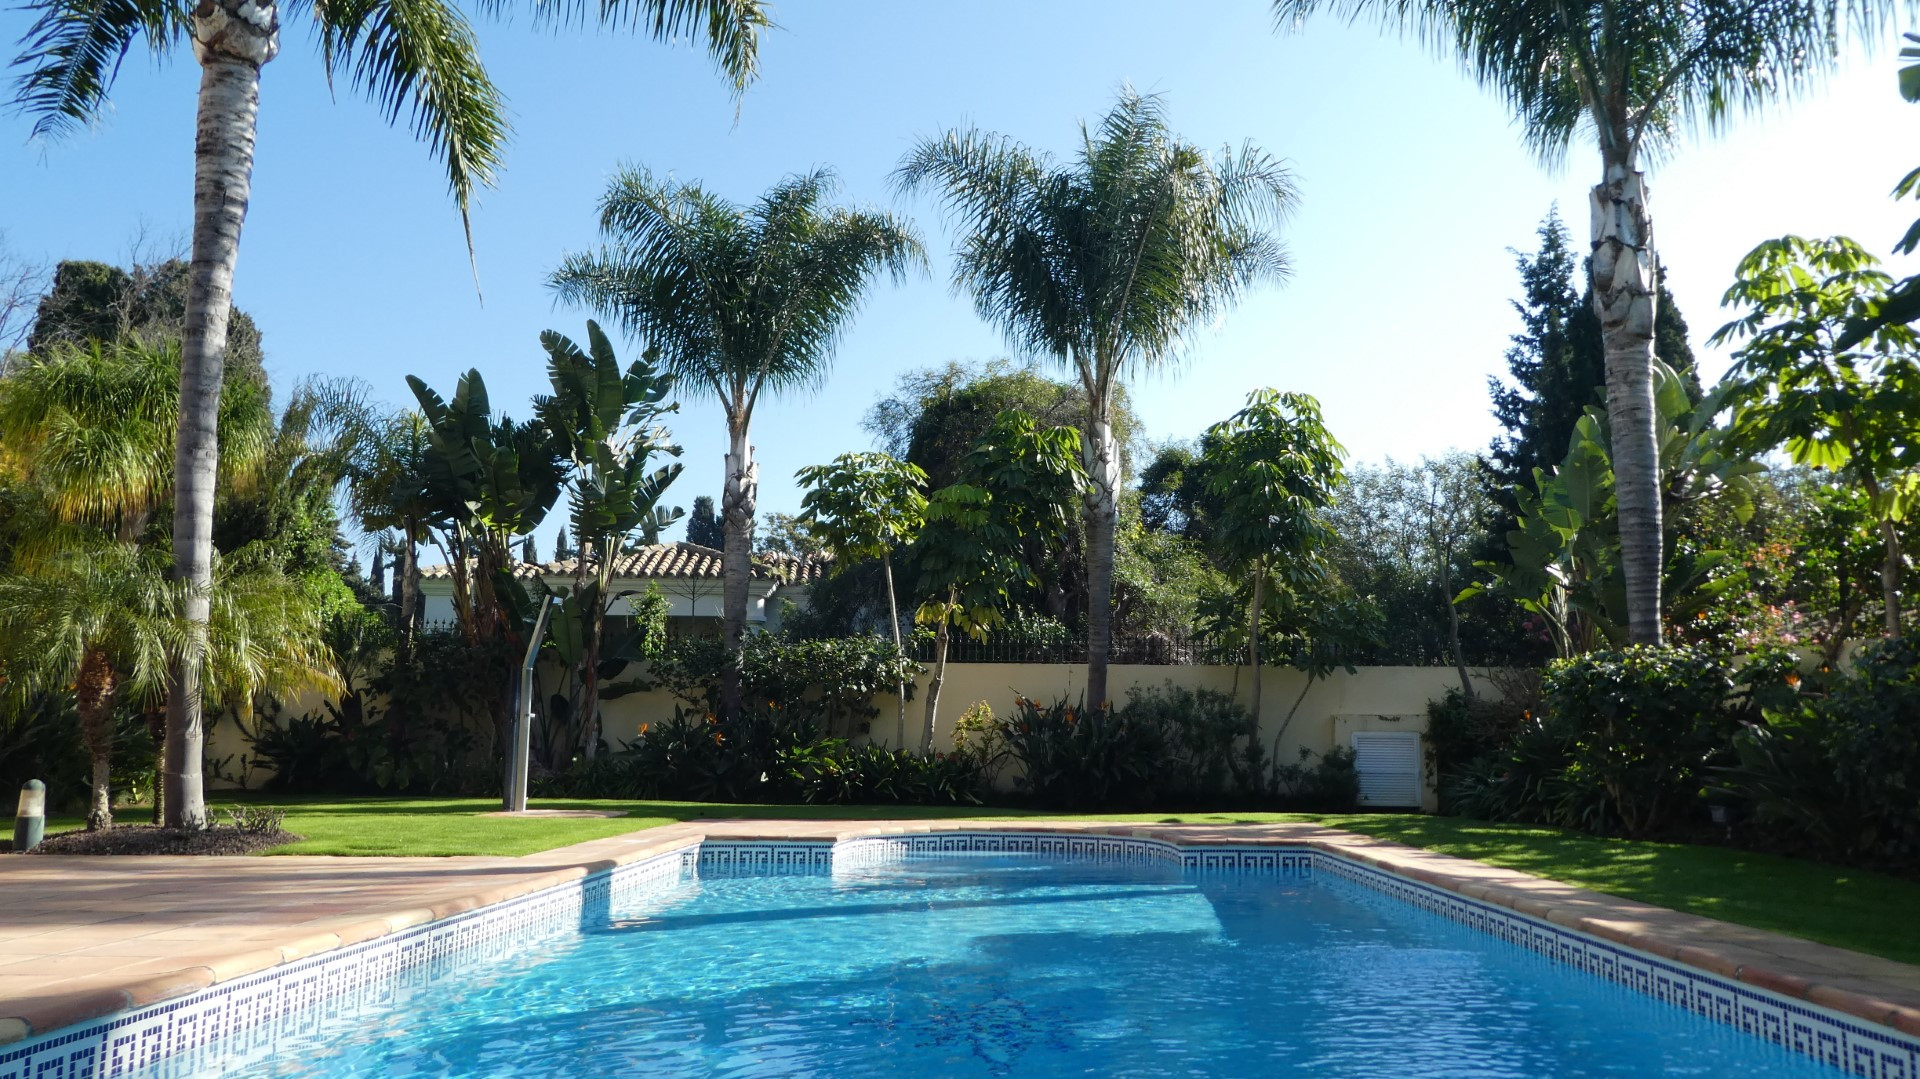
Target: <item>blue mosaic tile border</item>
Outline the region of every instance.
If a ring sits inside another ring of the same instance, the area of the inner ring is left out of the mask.
[[[1318,870],[1367,887],[1567,965],[1833,1066],[1851,1075],[1877,1079],[1920,1079],[1920,1041],[1897,1031],[1662,958],[1333,855],[1317,853]]]
[[[222,983],[189,996],[0,1046],[0,1079],[115,1079],[162,1063],[184,1071],[196,1061],[238,1060],[266,1053],[280,1041],[304,1034],[330,1019],[368,1005],[378,1005],[456,965],[509,942],[520,944],[600,918],[616,898],[677,882],[696,865],[699,847],[691,842],[686,847],[498,904]]]
[[[960,853],[1010,853],[1052,859],[1090,861],[1107,864],[1164,864],[1198,872],[1310,874],[1315,854],[1311,849],[1268,846],[1182,847],[1157,839],[1064,833],[1012,832],[940,832],[908,835],[865,837],[840,842],[833,849],[833,866],[837,869],[897,863],[908,858]]]
[[[729,876],[806,874],[830,869],[834,862],[834,843],[830,841],[710,841],[700,845],[697,864],[701,876]]]
[[[1867,1079],[1920,1079],[1920,1039],[1669,961],[1327,853],[1283,846],[1180,847],[1157,839],[1068,833],[959,831],[825,841],[714,841],[695,843],[613,871],[209,988],[200,993],[0,1048],[0,1079],[114,1079],[165,1061],[172,1068],[231,1063],[271,1053],[280,1042],[424,984],[441,972],[510,940],[518,944],[596,920],[616,901],[640,890],[666,887],[687,877],[810,873],[896,863],[910,858],[960,853],[1005,853],[1116,864],[1162,864],[1197,873],[1326,874],[1367,888]]]

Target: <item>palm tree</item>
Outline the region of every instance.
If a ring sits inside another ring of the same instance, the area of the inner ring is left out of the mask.
[[[189,42],[202,70],[197,107],[193,229],[180,393],[183,405],[175,448],[177,483],[173,527],[176,576],[198,587],[185,592],[191,633],[174,675],[182,691],[174,694],[168,726],[167,823],[199,828],[206,820],[200,781],[202,741],[199,683],[213,554],[212,524],[219,453],[216,426],[240,234],[249,200],[261,70],[278,52],[281,9],[277,0],[138,0],[107,4],[94,0],[27,0],[25,8],[39,15],[23,37],[15,104],[36,118],[35,137],[80,128],[104,109],[121,59],[138,38],[160,55]],[[289,11],[309,17],[329,76],[341,72],[375,99],[390,124],[407,111],[411,128],[443,163],[472,248],[467,212],[474,187],[491,184],[508,136],[505,103],[480,61],[474,31],[462,13],[443,0],[348,0],[290,5]],[[597,21],[645,31],[656,39],[701,38],[738,93],[756,72],[758,37],[769,21],[759,0],[609,0],[598,5],[562,0],[534,5],[536,18],[558,22]],[[487,3],[482,10],[503,13],[509,5]]]
[[[15,693],[46,693],[72,687],[82,740],[90,759],[91,798],[86,827],[92,831],[112,827],[110,776],[116,706],[124,699],[153,700],[164,693],[172,597],[165,555],[122,542],[71,548],[37,565],[34,572],[0,577],[0,672],[5,672],[7,689]]]
[[[661,365],[684,385],[705,388],[720,402],[729,429],[722,503],[724,640],[731,659],[723,678],[722,709],[728,716],[738,713],[757,481],[750,437],[751,419],[762,395],[804,388],[822,379],[837,343],[875,276],[885,268],[898,280],[926,257],[910,225],[885,212],[827,206],[836,182],[824,169],[779,182],[749,208],[735,205],[698,186],[656,177],[645,169],[626,169],[616,176],[601,203],[601,230],[608,241],[599,251],[569,256],[550,279],[563,300],[588,305],[658,350]]]
[[[972,293],[979,315],[1001,327],[1013,347],[1067,367],[1078,376],[1089,403],[1082,449],[1089,477],[1085,497],[1088,556],[1088,705],[1105,704],[1120,471],[1120,449],[1113,435],[1115,396],[1130,375],[1172,362],[1187,331],[1220,313],[1247,288],[1261,281],[1285,279],[1288,262],[1272,231],[1297,198],[1288,173],[1277,160],[1250,145],[1212,158],[1169,131],[1161,99],[1124,89],[1116,106],[1092,130],[1082,125],[1081,144],[1072,162],[1063,165],[1000,136],[974,130],[954,131],[916,146],[895,174],[903,189],[936,188],[960,234],[955,284]]]
[[[57,523],[104,528],[122,542],[140,541],[154,514],[172,498],[174,477],[173,432],[179,421],[180,348],[172,342],[130,338],[119,341],[57,344],[42,353],[21,354],[0,384],[0,472],[33,489]],[[275,435],[265,387],[241,372],[222,395],[219,419],[223,472],[229,485],[251,485],[266,461]],[[28,537],[30,551],[58,547],[58,534]]]
[[[1584,126],[1594,132],[1600,156],[1600,182],[1591,190],[1592,224],[1589,278],[1605,344],[1608,400],[1630,635],[1634,644],[1662,643],[1663,524],[1656,429],[1654,327],[1659,273],[1642,163],[1645,155],[1666,150],[1684,127],[1720,128],[1735,111],[1749,111],[1804,91],[1833,66],[1849,33],[1871,41],[1897,13],[1920,11],[1913,0],[1289,0],[1274,0],[1277,17],[1287,23],[1323,10],[1350,19],[1368,15],[1427,40],[1435,49],[1458,57],[1478,81],[1499,93],[1521,122],[1527,143],[1543,160],[1558,161]]]

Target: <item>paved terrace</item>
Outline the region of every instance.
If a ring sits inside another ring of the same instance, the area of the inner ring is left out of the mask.
[[[969,822],[742,821],[677,824],[517,858],[122,857],[0,856],[0,1044],[190,993],[223,981],[498,902],[684,845],[695,838],[815,840],[968,830]],[[1287,843],[1326,850],[1424,882],[1914,1034],[1920,1034],[1920,967],[1620,899],[1503,869],[1307,824],[1207,826],[1106,825],[1028,820],[971,825],[995,831],[1079,832],[1139,836],[1200,845]]]

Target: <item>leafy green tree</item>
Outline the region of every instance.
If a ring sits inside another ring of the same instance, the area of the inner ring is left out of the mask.
[[[686,525],[686,542],[716,550],[721,549],[725,541],[715,509],[713,498],[703,495],[695,497]]]
[[[762,396],[790,393],[824,378],[837,344],[873,281],[884,270],[899,281],[926,257],[909,224],[888,213],[829,205],[837,181],[825,170],[783,179],[749,208],[733,204],[694,184],[682,184],[641,169],[625,169],[615,177],[601,201],[601,230],[607,241],[599,251],[569,256],[550,279],[561,298],[597,310],[658,350],[661,364],[683,382],[711,392],[724,412],[729,437],[720,514],[723,533],[723,636],[734,661],[723,684],[722,709],[730,717],[738,715],[758,478],[750,437],[752,418]]]
[[[1754,448],[1784,447],[1796,463],[1833,470],[1862,488],[1884,540],[1881,574],[1884,633],[1891,638],[1902,633],[1901,582],[1904,557],[1898,528],[1920,494],[1920,338],[1906,323],[1882,324],[1862,340],[1844,347],[1839,342],[1852,323],[1871,317],[1885,302],[1895,282],[1863,248],[1845,236],[1816,241],[1790,235],[1763,243],[1743,259],[1724,301],[1750,310],[1714,334],[1715,343],[1745,340],[1734,366],[1738,407],[1733,425],[1740,438]]]
[[[153,263],[135,262],[130,269],[93,261],[68,260],[56,265],[48,291],[40,297],[26,345],[28,351],[43,353],[60,344],[84,346],[93,341],[114,342],[131,336],[178,345],[184,339],[189,265],[183,260],[175,258]],[[226,364],[260,383],[266,382],[261,333],[251,316],[235,307],[230,312]]]
[[[1486,458],[1497,493],[1531,478],[1534,468],[1550,468],[1564,456],[1577,424],[1591,405],[1606,403],[1605,348],[1589,285],[1576,288],[1575,275],[1582,267],[1566,228],[1555,211],[1539,227],[1540,247],[1534,255],[1516,255],[1523,296],[1513,304],[1523,324],[1506,353],[1509,382],[1489,378],[1494,417],[1506,433],[1495,440]],[[1655,355],[1684,378],[1694,399],[1701,397],[1686,323],[1667,290],[1665,266],[1660,267],[1655,306]]]
[[[906,372],[897,378],[894,390],[871,407],[862,424],[883,450],[926,471],[929,490],[956,482],[963,459],[1005,410],[1017,410],[1032,416],[1042,426],[1071,426],[1085,430],[1092,416],[1085,391],[1077,378],[1056,379],[1031,368],[997,360],[976,364],[953,363]],[[1026,560],[1040,587],[1016,589],[1014,604],[1041,612],[1066,624],[1083,620],[1086,612],[1087,546],[1083,519],[1053,543],[1028,542]],[[1115,390],[1111,424],[1124,482],[1131,478],[1139,424],[1123,386]],[[1141,583],[1117,572],[1120,566],[1140,561],[1123,547],[1130,537],[1123,527],[1116,534],[1115,611],[1140,606],[1128,587]],[[814,593],[825,601],[832,599],[823,592]]]
[[[833,573],[865,561],[879,560],[883,570],[890,626],[895,648],[904,652],[893,568],[893,550],[913,543],[925,521],[927,475],[920,467],[883,453],[842,454],[829,464],[806,467],[796,472],[796,480],[806,489],[801,519],[824,543],[833,556]],[[906,692],[904,680],[898,687],[898,717],[895,745],[905,746]]]
[[[1275,13],[1284,24],[1324,11],[1350,19],[1372,14],[1384,24],[1419,35],[1439,51],[1459,58],[1482,84],[1499,93],[1520,122],[1526,142],[1546,161],[1560,160],[1577,135],[1593,133],[1602,171],[1593,190],[1588,275],[1604,344],[1611,447],[1632,643],[1655,645],[1662,643],[1663,526],[1655,378],[1658,268],[1642,156],[1666,150],[1686,126],[1717,129],[1738,111],[1751,111],[1806,90],[1835,65],[1848,36],[1873,37],[1910,5],[1891,0],[1729,0],[1719,3],[1668,3],[1649,0],[1275,0]]]
[[[931,188],[941,196],[959,233],[955,281],[975,299],[976,310],[1025,355],[1064,365],[1079,378],[1090,408],[1082,446],[1090,481],[1086,486],[1089,705],[1106,703],[1115,551],[1122,464],[1113,425],[1117,392],[1130,375],[1171,362],[1186,332],[1223,312],[1248,286],[1285,277],[1288,263],[1271,230],[1295,200],[1290,177],[1277,160],[1251,146],[1212,158],[1169,131],[1160,99],[1128,91],[1094,129],[1085,128],[1076,158],[1064,165],[996,134],[960,129],[919,143],[895,173],[899,185],[910,190]]]
[[[1150,530],[1177,533],[1195,541],[1204,541],[1210,533],[1209,499],[1201,449],[1190,443],[1171,442],[1158,448],[1153,458],[1141,472],[1139,486],[1142,522]]]
[[[952,629],[957,628],[980,640],[1001,623],[1010,585],[1029,572],[1021,556],[1024,542],[1029,536],[1055,534],[1067,526],[1067,510],[1085,480],[1078,431],[1068,427],[1041,428],[1029,415],[1006,411],[964,460],[959,481],[933,492],[927,499],[925,522],[910,550],[918,594],[923,597],[915,621],[935,627],[935,667],[929,684],[921,746],[923,754],[932,746]]]
[[[1378,664],[1455,665],[1468,697],[1474,693],[1466,671],[1470,651],[1478,657],[1511,636],[1494,637],[1493,627],[1472,625],[1470,609],[1452,602],[1473,570],[1472,552],[1484,545],[1490,524],[1501,509],[1488,496],[1479,462],[1469,454],[1455,453],[1408,464],[1389,460],[1377,466],[1359,466],[1348,470],[1340,498],[1330,507],[1329,520],[1338,537],[1326,556],[1335,574],[1359,596],[1379,608],[1387,631],[1381,650],[1369,660]]]
[[[799,515],[774,512],[760,515],[759,528],[754,547],[755,558],[804,559],[826,555],[829,549],[809,522]]]
[[[1246,612],[1252,678],[1249,738],[1257,743],[1262,701],[1261,623],[1270,606],[1319,589],[1327,571],[1323,553],[1336,537],[1326,517],[1342,479],[1344,451],[1325,427],[1317,400],[1307,395],[1263,389],[1252,392],[1244,409],[1209,429],[1205,464],[1208,490],[1220,503],[1211,542],[1229,567],[1251,578],[1251,601]]]
[[[651,355],[631,363],[622,371],[611,344],[598,324],[589,320],[587,350],[557,332],[545,331],[540,338],[549,356],[548,371],[554,394],[537,402],[537,410],[557,450],[571,465],[567,485],[570,523],[581,547],[572,593],[584,619],[575,676],[580,698],[572,707],[586,753],[592,754],[599,741],[600,678],[608,608],[620,597],[612,589],[620,555],[633,535],[670,526],[681,514],[660,505],[681,467],[677,462],[657,466],[658,457],[678,457],[680,450],[660,421],[679,407],[668,399],[674,380],[655,366]]]
[[[189,625],[205,627],[212,562],[219,400],[228,345],[233,278],[251,185],[261,69],[278,53],[281,9],[276,0],[136,0],[104,6],[92,0],[30,0],[22,6],[36,17],[23,36],[14,104],[35,119],[35,137],[78,129],[104,112],[122,57],[140,39],[160,58],[189,42],[202,72],[197,102],[193,228],[184,323],[174,547],[176,577],[199,586],[184,593]],[[342,73],[374,99],[389,124],[407,112],[410,126],[443,164],[464,225],[473,189],[491,184],[509,134],[505,103],[479,59],[476,36],[462,12],[442,0],[350,0],[346,3],[294,4],[287,11],[311,19],[328,78]],[[606,26],[641,29],[657,39],[700,38],[739,91],[754,73],[760,32],[769,20],[757,0],[639,0],[633,3],[535,5],[537,18],[565,23],[590,18]],[[207,818],[199,779],[203,737],[198,687],[205,645],[203,628],[195,630],[176,665],[174,705],[169,720],[168,824],[198,828]]]

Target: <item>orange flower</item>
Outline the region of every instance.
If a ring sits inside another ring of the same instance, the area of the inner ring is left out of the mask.
[[[1800,684],[1801,680],[1800,676],[1796,673],[1789,673],[1786,677],[1786,681],[1789,686],[1796,687]]]
[[[705,715],[705,722],[709,725],[715,725],[718,723],[716,714],[710,712]]]
[[[650,729],[650,723],[642,723],[638,731],[639,736],[644,737]]]
[[[712,737],[715,745],[725,745],[725,738],[723,733],[719,732],[715,732]]]

